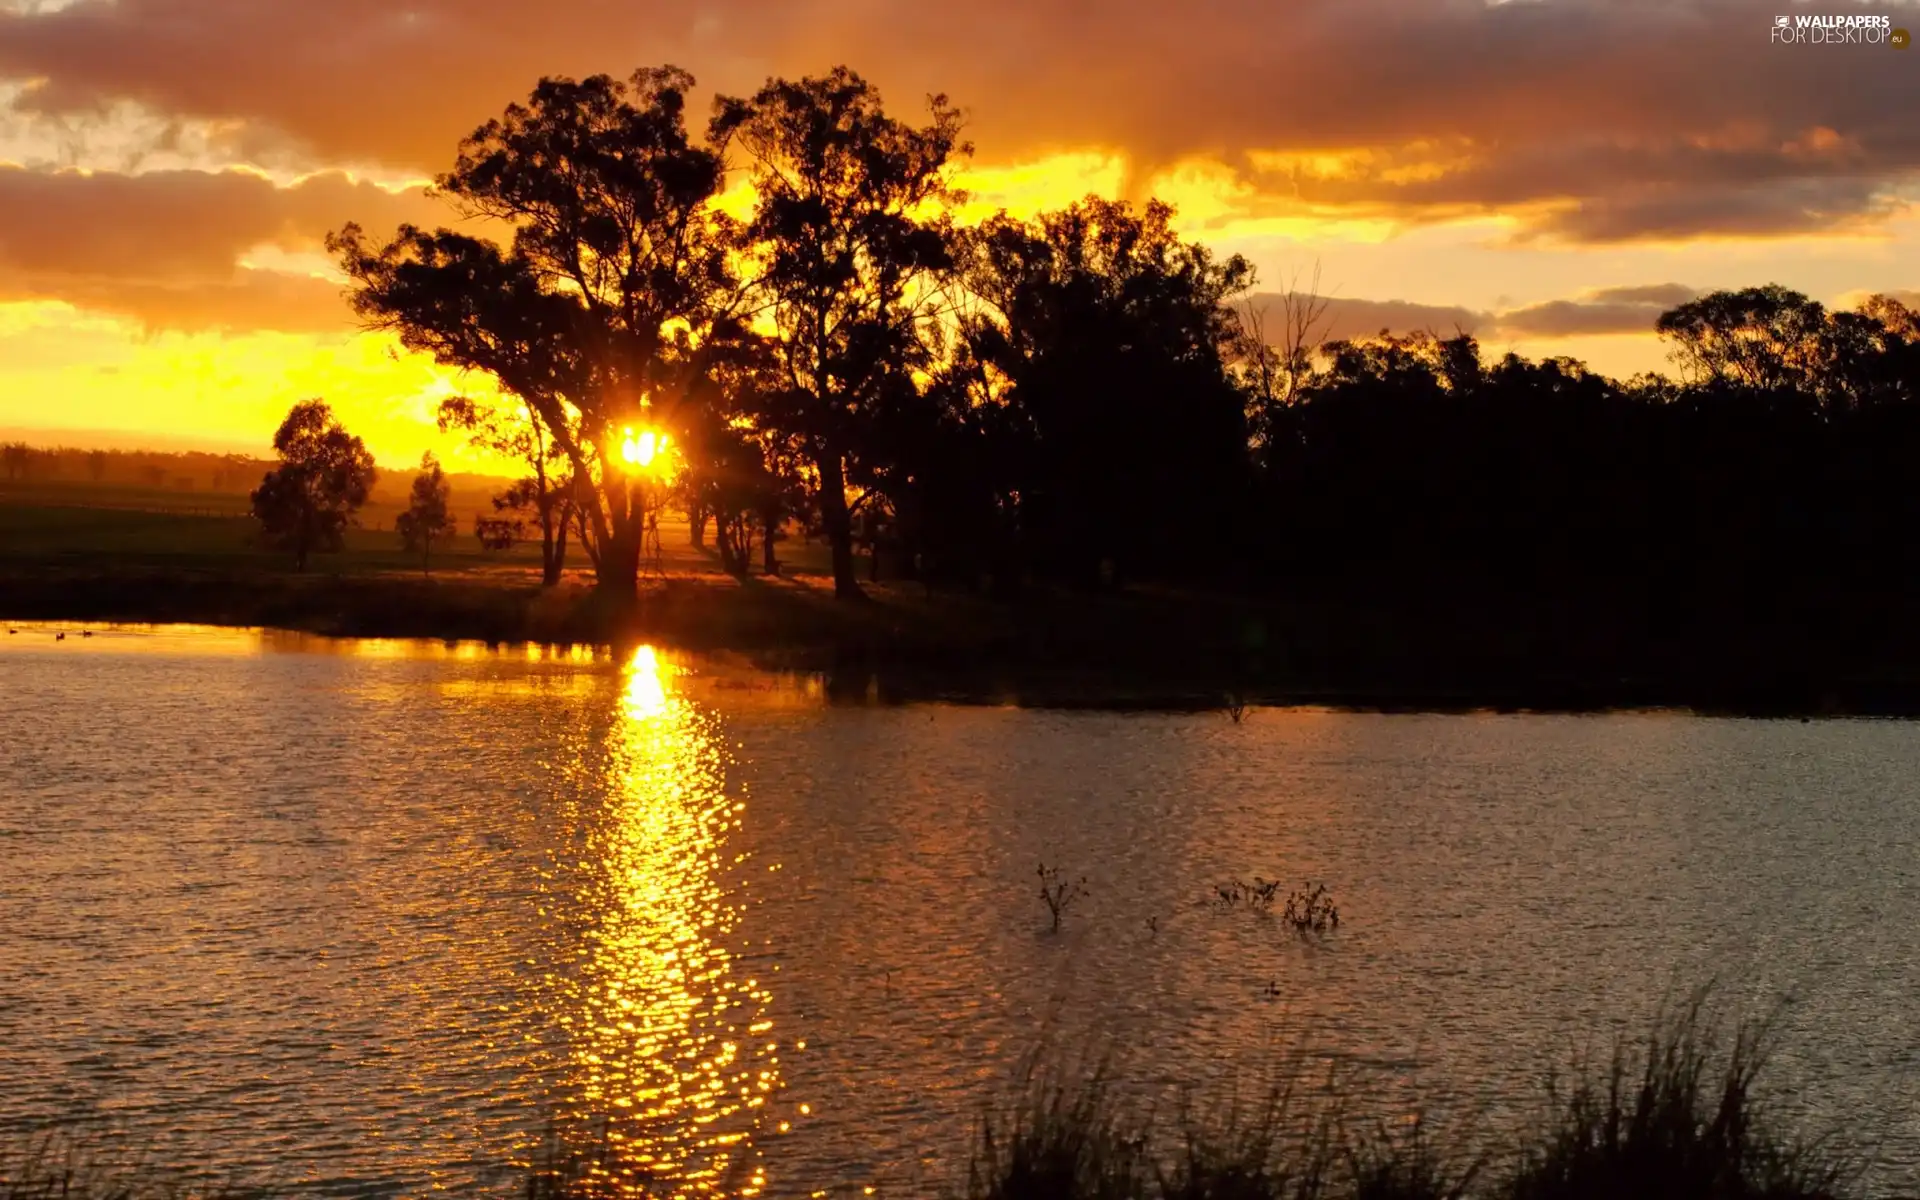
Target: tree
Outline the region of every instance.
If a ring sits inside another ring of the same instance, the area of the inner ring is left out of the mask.
[[[433,543],[452,534],[455,524],[448,510],[449,488],[443,469],[432,453],[423,454],[420,471],[412,482],[409,507],[396,518],[396,529],[408,551],[420,551],[423,559],[423,574],[430,572],[430,556]]]
[[[496,553],[509,550],[524,534],[524,522],[517,517],[487,516],[482,513],[475,513],[474,531],[483,551]]]
[[[269,545],[294,554],[296,569],[304,570],[312,552],[336,552],[342,548],[344,531],[367,499],[376,477],[373,460],[360,438],[348,434],[323,401],[316,399],[296,403],[275,434],[273,445],[282,463],[264,476],[261,485],[251,493],[252,511]]]
[[[1238,559],[1232,527],[1242,503],[1249,441],[1245,397],[1229,368],[1243,334],[1230,302],[1252,285],[1253,268],[1238,255],[1217,261],[1204,246],[1181,238],[1172,227],[1173,208],[1156,200],[1142,207],[1092,197],[1029,222],[999,215],[964,240],[964,279],[980,306],[963,321],[967,352],[960,362],[975,375],[967,411],[1000,406],[1002,484],[1015,510],[1025,568],[1092,583],[1112,571],[1168,575],[1219,567],[1223,555]]]
[[[108,465],[108,456],[104,451],[96,450],[87,453],[87,468],[89,476],[93,482],[98,483],[104,480]]]
[[[751,98],[717,100],[710,142],[742,149],[758,199],[742,248],[759,269],[750,290],[775,329],[773,347],[783,385],[767,418],[769,427],[799,439],[812,468],[814,497],[831,550],[836,596],[861,597],[853,560],[852,488],[860,486],[871,499],[887,451],[879,441],[888,408],[914,404],[921,396],[916,376],[934,364],[942,309],[937,277],[951,266],[951,222],[944,209],[958,197],[949,180],[953,159],[972,150],[959,140],[960,114],[942,95],[929,99],[930,123],[918,128],[886,115],[878,90],[843,66],[822,77],[770,81]]]
[[[785,387],[772,339],[744,333],[713,355],[707,372],[684,399],[680,424],[686,469],[680,475],[677,489],[692,524],[695,515],[715,525],[715,544],[723,569],[740,577],[749,573],[753,538],[761,539],[763,572],[776,575],[778,568],[774,546],[780,524],[802,505],[801,452],[797,439],[778,426],[776,418],[789,410],[782,393]]]
[[[699,372],[701,351],[724,321],[733,294],[731,222],[711,205],[723,178],[720,155],[689,140],[684,121],[685,96],[694,78],[675,67],[637,70],[626,84],[605,76],[542,79],[526,104],[515,104],[464,140],[454,167],[437,184],[465,216],[513,230],[510,248],[445,228],[429,232],[407,225],[384,248],[370,246],[359,227],[348,225],[327,243],[355,284],[354,308],[370,326],[397,332],[403,344],[453,366],[485,373],[525,403],[572,473],[579,526],[601,587],[627,599],[634,596],[645,521],[643,497],[619,451],[626,429],[652,421],[673,422],[672,402]]]
[[[1248,402],[1248,416],[1261,459],[1270,460],[1274,452],[1274,434],[1283,422],[1284,411],[1296,403],[1314,369],[1314,357],[1325,338],[1330,299],[1320,293],[1320,270],[1317,263],[1304,289],[1296,272],[1276,297],[1279,303],[1278,324],[1269,323],[1269,303],[1249,299],[1239,308],[1240,330],[1236,340],[1234,369]]]
[[[531,511],[541,537],[543,587],[552,587],[561,580],[567,549],[567,531],[572,522],[574,478],[570,464],[546,430],[533,406],[507,397],[492,402],[459,395],[443,401],[436,416],[441,430],[464,429],[475,446],[525,463],[532,472],[493,501],[496,511]],[[507,548],[519,535],[518,528],[499,549]],[[497,536],[506,526],[496,526]]]
[[[1817,355],[1815,347],[1827,325],[1826,309],[1816,301],[1777,285],[1717,292],[1697,298],[1663,314],[1656,324],[1657,333],[1673,341],[1674,357],[1695,381],[1721,381],[1761,390],[1784,388],[1806,382]]]

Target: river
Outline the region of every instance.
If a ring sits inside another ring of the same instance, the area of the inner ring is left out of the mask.
[[[1774,1093],[1795,1127],[1870,1137],[1876,1190],[1920,1189],[1920,724],[1709,719],[1686,714],[1388,715],[1293,709],[1224,714],[829,703],[821,681],[654,650],[498,649],[191,628],[79,630],[32,624],[0,639],[0,1139],[77,1121],[157,1158],[338,1196],[508,1189],[534,1144],[583,1116],[658,1179],[772,1195],[917,1191],[957,1185],[981,1114],[1019,1094],[1023,1063],[1067,1073],[1095,1062],[1140,1098],[1251,1096],[1274,1078],[1336,1078],[1388,1122],[1422,1111],[1497,1131],[1539,1113],[1548,1073],[1593,1060],[1708,980],[1718,1009],[1775,1018]],[[1294,888],[1324,882],[1340,908],[1337,932],[1302,938],[1273,915],[1207,903],[1221,881],[1261,876]],[[1038,894],[1041,863],[1084,885],[1055,932]]]

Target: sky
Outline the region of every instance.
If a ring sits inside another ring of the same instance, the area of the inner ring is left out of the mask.
[[[0,0],[0,435],[74,444],[264,450],[294,400],[325,397],[386,465],[408,465],[429,448],[461,466],[466,452],[431,425],[438,400],[476,385],[356,328],[321,239],[349,220],[381,235],[403,221],[449,224],[454,216],[424,190],[466,134],[548,75],[617,74],[669,62],[693,72],[703,95],[748,93],[769,76],[817,73],[844,62],[876,83],[901,116],[943,92],[967,114],[969,213],[1032,213],[1089,194],[1171,200],[1185,234],[1253,260],[1267,293],[1318,276],[1336,336],[1422,329],[1475,332],[1490,353],[1568,354],[1620,375],[1665,365],[1651,323],[1661,310],[1705,290],[1777,282],[1841,306],[1877,291],[1920,299],[1920,53],[1875,42],[1780,41],[1778,18],[1879,16],[1920,33],[1920,1],[1784,0],[1148,0],[706,0]]]

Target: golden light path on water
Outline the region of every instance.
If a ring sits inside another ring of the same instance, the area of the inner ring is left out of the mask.
[[[604,1134],[606,1181],[652,1195],[759,1194],[767,1180],[753,1137],[780,1082],[766,983],[738,962],[728,944],[738,925],[741,905],[724,887],[723,874],[741,861],[728,845],[745,807],[725,794],[726,752],[713,714],[673,689],[674,668],[648,647],[640,647],[623,666],[622,691],[604,762],[604,813],[581,814],[587,831],[587,876],[598,924],[587,930],[578,969],[557,983],[570,1002],[559,1019],[570,1027],[570,1065],[577,1106]]]

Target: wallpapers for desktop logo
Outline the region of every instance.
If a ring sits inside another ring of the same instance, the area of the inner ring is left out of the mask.
[[[1890,16],[1878,14],[1799,14],[1775,16],[1770,35],[1771,43],[1788,45],[1887,46],[1903,50],[1910,45],[1910,34],[1906,29],[1893,27]]]

